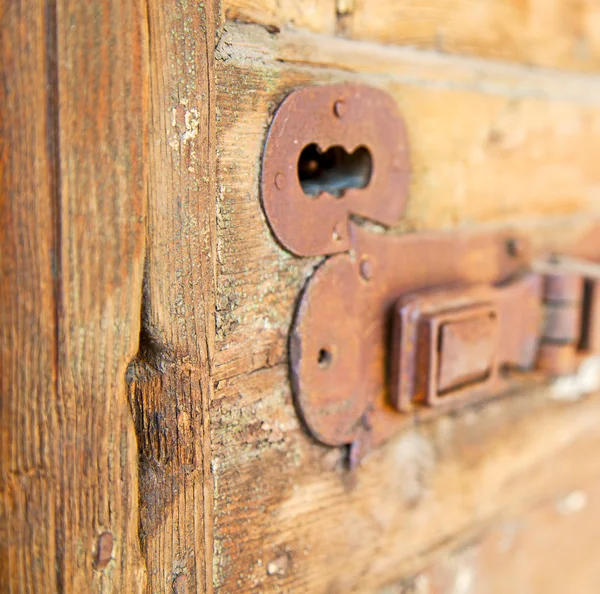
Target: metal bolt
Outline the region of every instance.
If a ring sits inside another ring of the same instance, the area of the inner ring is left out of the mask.
[[[285,186],[286,180],[285,175],[280,172],[276,174],[274,181],[275,185],[277,189],[282,190]]]
[[[334,104],[334,111],[335,115],[339,118],[343,118],[347,110],[347,106],[345,102],[342,100],[337,100]]]
[[[359,270],[360,268],[360,273],[363,279],[367,281],[371,280],[373,276],[373,266],[370,260],[366,258],[363,258],[360,263]]]
[[[109,532],[104,532],[98,537],[94,563],[94,567],[97,571],[101,571],[105,569],[112,557],[113,543],[113,535]]]

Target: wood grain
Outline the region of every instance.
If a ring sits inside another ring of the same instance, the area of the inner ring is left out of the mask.
[[[0,582],[6,585],[9,592],[43,591],[46,585],[56,588],[58,578],[55,566],[58,552],[57,533],[58,516],[56,502],[60,487],[57,471],[57,457],[60,445],[54,438],[58,428],[57,391],[58,358],[56,304],[54,281],[56,233],[54,223],[56,178],[54,149],[47,141],[54,124],[50,108],[52,90],[47,83],[52,67],[44,40],[52,25],[44,8],[10,3],[0,9],[1,36],[0,129],[0,259],[1,404],[0,425]]]
[[[125,372],[138,344],[144,247],[145,180],[144,151],[146,130],[147,58],[144,9],[140,3],[79,3],[66,0],[53,4],[9,3],[2,7],[2,192],[2,408],[2,563],[0,579],[9,592],[136,592],[143,588],[145,577],[138,536],[137,450],[125,385]]]
[[[481,57],[543,67],[594,72],[600,67],[600,12],[594,0],[548,0],[536,1],[490,0],[483,2],[475,0],[335,0],[305,2],[301,0],[286,0],[282,3],[271,0],[223,0],[223,13],[226,19],[260,24],[271,30],[284,29],[303,29],[325,34],[343,36],[351,39],[432,50],[440,53]]]
[[[477,567],[473,590],[495,594],[500,594],[505,591],[507,574],[517,583],[521,583],[523,594],[545,593],[556,594],[571,591],[583,594],[595,594],[600,584],[600,567],[595,548],[600,536],[600,483],[597,479],[582,481],[560,491],[521,517],[508,518],[488,533],[478,548],[476,561]]]
[[[277,245],[264,218],[258,192],[263,141],[273,112],[289,90],[304,85],[361,80],[392,94],[409,124],[413,178],[406,217],[386,233],[481,226],[519,228],[539,245],[565,245],[589,232],[599,216],[600,84],[597,77],[353,41],[339,37],[413,44],[442,51],[584,70],[596,67],[592,11],[580,2],[570,25],[558,0],[547,28],[538,25],[551,10],[523,4],[523,24],[502,0],[477,10],[488,31],[475,31],[462,0],[455,1],[455,21],[432,1],[433,14],[403,3],[261,1],[117,3],[59,1],[45,4],[9,3],[1,7],[0,170],[0,310],[2,414],[0,421],[0,581],[11,592],[373,592],[421,571],[510,517],[519,518],[547,498],[599,479],[593,451],[599,448],[600,399],[559,402],[552,390],[525,381],[522,392],[408,429],[373,454],[355,474],[346,471],[344,450],[322,447],[308,437],[294,409],[287,373],[287,336],[300,290],[321,259],[292,257]],[[221,23],[223,19],[259,22],[262,26]],[[387,30],[372,11],[387,10]],[[437,36],[440,17],[451,27]],[[496,584],[492,567],[483,583]],[[417,17],[429,23],[409,30]],[[509,43],[496,32],[508,28]]]
[[[274,32],[284,27],[292,27],[317,32],[334,34],[337,25],[336,0],[225,0],[221,5],[223,19],[246,23],[257,23],[263,25],[270,31]]]
[[[530,235],[538,245],[566,245],[598,220],[598,174],[592,157],[599,149],[596,131],[600,122],[600,87],[595,77],[531,71],[518,67],[350,42],[297,31],[268,32],[260,27],[227,23],[216,50],[218,176],[216,277],[217,309],[213,378],[217,381],[210,407],[212,462],[215,485],[214,538],[216,591],[307,592],[372,592],[430,562],[433,557],[478,533],[510,509],[517,514],[548,494],[596,475],[595,465],[584,456],[593,447],[598,398],[570,405],[552,403],[548,390],[524,390],[521,394],[407,431],[375,453],[355,475],[344,470],[344,452],[319,446],[306,435],[295,413],[287,373],[287,335],[298,295],[320,259],[296,258],[285,252],[272,237],[260,206],[259,188],[261,151],[272,113],[289,90],[309,84],[360,81],[385,89],[395,98],[408,124],[413,178],[406,217],[387,233],[467,227],[515,227]]]
[[[468,0],[428,0],[424,2],[417,0],[354,0],[342,23],[343,30],[350,38],[426,48],[446,53],[470,55],[512,61],[544,67],[591,71],[597,71],[600,64],[600,13],[594,0],[552,0],[532,1],[494,0],[483,2]]]
[[[571,591],[583,594],[595,594],[600,582],[600,569],[594,549],[600,535],[600,482],[597,476],[591,480],[583,480],[575,486],[548,495],[532,507],[516,515],[509,514],[450,553],[437,556],[432,565],[415,576],[386,585],[377,594],[407,594],[416,592],[420,594],[475,594],[482,592],[493,594],[504,594],[508,588],[517,587],[522,594],[536,594],[540,592],[559,594]]]
[[[355,474],[344,469],[344,451],[322,447],[308,439],[295,418],[284,366],[276,367],[218,383],[213,440],[216,483],[215,550],[219,562],[215,578],[217,591],[308,592],[375,592],[389,582],[407,577],[434,562],[441,554],[468,542],[507,514],[517,517],[544,497],[573,489],[598,476],[597,464],[588,453],[598,446],[599,397],[575,403],[553,402],[548,391],[523,389],[520,394],[407,430],[373,454]]]
[[[215,97],[213,74],[215,25],[219,10],[211,1],[193,5],[185,1],[170,3],[149,1],[151,106],[150,112],[148,237],[143,322],[139,357],[129,370],[130,394],[140,448],[141,539],[148,570],[148,592],[210,592],[212,587],[212,483],[208,408],[212,390],[210,374],[214,337],[214,289],[213,254],[216,246]]]

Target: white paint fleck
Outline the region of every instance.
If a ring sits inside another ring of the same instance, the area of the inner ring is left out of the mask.
[[[287,554],[282,554],[274,560],[268,563],[267,566],[266,571],[269,576],[275,576],[273,575],[283,576],[287,574],[289,566],[289,558]]]
[[[556,509],[559,514],[564,515],[568,515],[582,511],[587,505],[587,494],[582,491],[572,491],[556,503]]]
[[[600,356],[594,356],[586,359],[582,362],[576,374],[557,379],[552,385],[552,398],[561,401],[576,401],[585,395],[600,390]]]
[[[189,140],[195,138],[198,134],[200,121],[199,110],[195,108],[191,108],[185,112],[184,117],[185,132],[180,136],[184,144]]]
[[[412,505],[417,504],[428,491],[431,475],[436,465],[436,455],[432,444],[428,439],[416,432],[410,432],[395,443],[392,452],[394,459],[395,472],[390,471],[394,478],[389,480],[395,484],[398,493],[407,504]]]
[[[461,563],[458,568],[454,585],[453,594],[471,594],[474,582],[474,573],[473,568],[465,563]]]
[[[428,576],[423,574],[418,576],[414,581],[414,594],[430,594],[430,580]]]
[[[510,552],[513,548],[516,542],[517,537],[519,530],[519,526],[515,523],[510,523],[502,525],[501,532],[498,542],[498,548],[500,552],[506,554]]]

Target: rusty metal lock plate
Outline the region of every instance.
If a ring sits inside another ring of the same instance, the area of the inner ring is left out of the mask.
[[[536,270],[528,240],[506,230],[389,235],[372,232],[357,219],[369,219],[385,226],[397,221],[405,209],[409,184],[409,153],[405,125],[392,99],[380,90],[360,85],[333,85],[306,88],[290,93],[276,112],[265,145],[261,180],[263,208],[274,235],[289,251],[301,256],[328,256],[308,280],[300,297],[289,341],[290,378],[298,411],[310,433],[322,443],[337,446],[351,444],[351,460],[357,462],[370,450],[419,417],[426,417],[465,402],[497,395],[509,386],[508,370],[527,370],[536,366],[551,374],[569,369],[587,353],[600,350],[600,267],[574,263],[547,265],[545,271]],[[578,252],[600,255],[594,234]],[[562,299],[569,291],[578,293],[574,299]]]
[[[350,213],[387,225],[395,223],[403,212],[408,195],[409,173],[408,150],[405,127],[393,100],[385,92],[363,85],[343,84],[303,88],[293,92],[285,99],[274,115],[265,146],[262,168],[262,197],[264,209],[273,232],[281,244],[296,255],[305,256],[325,255],[347,251],[351,246],[348,225]]]

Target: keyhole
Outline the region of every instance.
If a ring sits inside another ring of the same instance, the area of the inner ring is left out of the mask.
[[[323,153],[318,145],[313,143],[306,146],[300,155],[298,162],[298,174],[301,186],[305,194],[310,197],[316,197],[324,191],[340,199],[348,188],[365,188],[370,182],[372,171],[372,159],[369,150],[363,146],[357,148],[351,155],[342,146],[333,146]]]

